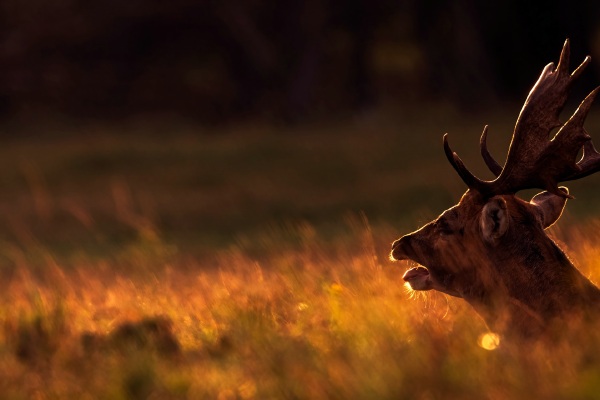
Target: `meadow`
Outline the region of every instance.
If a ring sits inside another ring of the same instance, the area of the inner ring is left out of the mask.
[[[78,124],[29,123],[3,126],[0,154],[0,399],[315,399],[595,399],[600,391],[600,356],[583,343],[571,343],[555,348],[533,345],[516,353],[504,351],[476,314],[462,301],[435,292],[417,296],[405,288],[401,278],[408,264],[388,261],[391,241],[413,230],[456,202],[465,189],[443,155],[441,136],[448,131],[454,147],[476,173],[488,178],[478,154],[478,138],[484,124],[490,124],[490,149],[502,161],[518,108],[510,106],[490,114],[466,116],[444,106],[429,110],[383,110],[351,119],[293,127],[248,123],[217,128],[172,121]],[[600,278],[600,175],[568,185],[575,196],[552,234],[584,274],[597,282]],[[591,116],[586,127],[600,142],[600,117]],[[586,341],[600,343],[594,330]]]

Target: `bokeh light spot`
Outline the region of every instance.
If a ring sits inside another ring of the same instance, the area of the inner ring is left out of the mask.
[[[498,347],[500,343],[500,338],[497,334],[490,332],[481,335],[480,336],[478,340],[478,345],[484,349],[487,350],[494,350]]]

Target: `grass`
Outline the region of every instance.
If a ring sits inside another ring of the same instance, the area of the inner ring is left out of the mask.
[[[479,164],[476,139],[482,125],[491,121],[490,137],[493,154],[502,154],[502,132],[510,131],[512,116],[500,113],[463,119],[451,110],[434,110],[425,120],[408,112],[394,116],[385,112],[362,120],[296,128],[249,126],[207,130],[179,124],[173,127],[103,126],[71,128],[31,138],[25,128],[6,128],[7,138],[0,152],[0,250],[2,295],[0,299],[0,391],[2,398],[219,399],[314,399],[593,398],[599,392],[600,372],[597,355],[576,342],[559,348],[526,348],[518,355],[494,348],[484,324],[464,302],[436,293],[413,298],[400,281],[406,265],[388,262],[389,242],[453,204],[464,189],[442,155],[440,128],[451,132],[453,145],[469,165]],[[576,198],[553,233],[584,273],[596,281],[600,275],[597,197],[600,189],[596,176],[569,186]],[[598,122],[593,120],[587,125],[593,137]],[[598,340],[592,331],[588,341]]]

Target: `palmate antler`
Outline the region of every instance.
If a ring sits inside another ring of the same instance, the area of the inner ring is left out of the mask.
[[[582,102],[570,119],[563,125],[559,119],[559,115],[565,105],[570,87],[573,82],[590,62],[589,55],[573,73],[569,73],[570,46],[568,39],[563,46],[558,65],[554,68],[554,63],[548,64],[531,90],[517,120],[505,165],[501,167],[488,152],[486,144],[487,126],[483,130],[480,143],[481,154],[488,167],[497,178],[491,181],[484,181],[474,176],[466,167],[456,153],[452,151],[448,143],[447,133],[444,137],[444,147],[447,158],[469,188],[489,197],[499,194],[513,194],[520,190],[530,188],[541,188],[562,197],[572,197],[558,188],[558,183],[582,178],[600,170],[600,153],[595,149],[590,137],[582,126],[600,87],[593,90]],[[561,128],[551,140],[549,137],[551,131],[557,127]],[[583,147],[583,157],[577,162],[577,156]]]

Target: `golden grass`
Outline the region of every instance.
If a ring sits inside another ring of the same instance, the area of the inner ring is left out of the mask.
[[[597,354],[580,354],[577,342],[565,348],[527,348],[519,358],[500,349],[485,350],[494,339],[476,315],[461,301],[433,292],[422,298],[410,299],[400,279],[405,266],[388,263],[375,249],[388,243],[379,236],[375,237],[367,225],[354,227],[347,244],[323,245],[318,234],[307,225],[296,227],[297,247],[273,248],[254,258],[240,246],[224,250],[211,260],[195,260],[173,254],[159,260],[150,244],[131,250],[133,257],[122,264],[91,259],[77,267],[65,269],[47,253],[44,267],[33,274],[25,265],[18,268],[10,279],[3,280],[0,349],[0,392],[7,398],[297,398],[316,399],[347,398],[588,398],[596,393],[600,371]],[[96,349],[84,340],[92,334],[105,339],[127,322],[135,322],[157,315],[172,322],[172,334],[179,344],[178,352],[162,352],[161,345],[146,338],[137,346],[123,338]],[[599,274],[597,258],[587,258],[598,244],[597,237],[580,245],[573,258],[587,265],[593,278]],[[164,246],[156,236],[153,247]]]
[[[517,352],[496,348],[495,338],[465,302],[437,293],[410,293],[400,279],[407,265],[388,261],[389,244],[402,232],[410,231],[449,205],[463,189],[443,157],[438,130],[405,116],[397,120],[372,121],[363,126],[351,124],[308,131],[220,133],[216,137],[185,131],[165,137],[99,132],[92,136],[43,137],[34,141],[13,139],[0,148],[0,288],[0,398],[13,399],[201,399],[476,399],[592,398],[600,392],[600,357],[589,344],[600,343],[594,331],[580,343],[568,343],[552,348],[532,345]],[[598,220],[587,216],[598,208],[592,202],[598,192],[593,177],[573,191],[580,211],[564,217],[553,232],[583,272],[595,281],[600,277]],[[485,121],[448,128],[470,132],[465,160],[477,152],[477,133]],[[421,122],[437,126],[446,120],[438,115]]]

